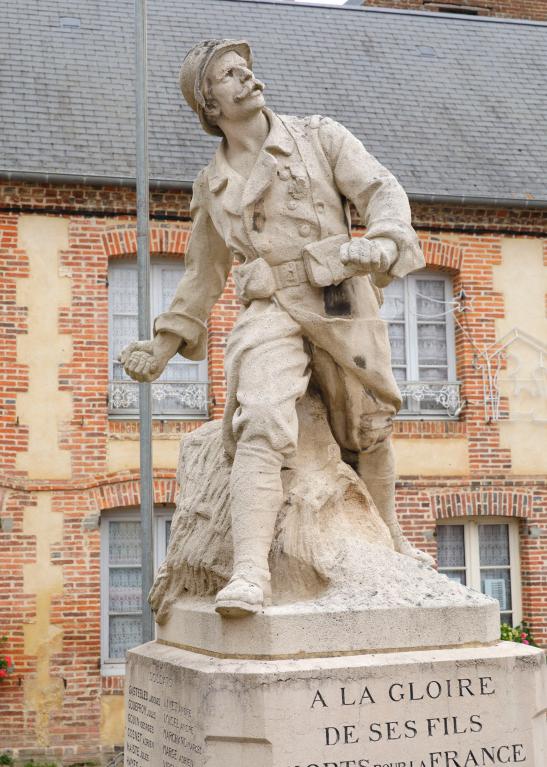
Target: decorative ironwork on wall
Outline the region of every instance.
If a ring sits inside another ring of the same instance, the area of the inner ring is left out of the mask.
[[[460,397],[460,382],[455,382],[403,382],[399,386],[403,403],[402,412],[406,415],[414,413],[418,416],[428,416],[435,415],[457,417],[461,411],[464,404]],[[417,403],[417,408],[411,408],[409,399]]]
[[[485,418],[487,422],[503,420],[523,420],[539,422],[547,422],[547,345],[516,327],[498,341],[476,356],[476,368],[481,371],[483,380]]]
[[[152,392],[153,412],[155,416],[166,415],[179,416],[201,416],[206,417],[208,413],[208,382],[153,382],[151,386]],[[139,399],[139,386],[137,382],[120,380],[109,382],[109,410],[112,415],[138,415]]]

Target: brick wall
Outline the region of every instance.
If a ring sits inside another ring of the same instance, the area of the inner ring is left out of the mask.
[[[1,324],[2,352],[2,365],[0,371],[0,432],[2,436],[2,470],[15,471],[15,459],[16,453],[26,448],[26,430],[18,425],[15,409],[15,396],[17,392],[26,390],[28,384],[26,370],[17,363],[16,341],[18,335],[26,331],[26,310],[16,305],[16,279],[28,276],[28,264],[25,254],[17,249],[17,215],[8,213],[0,215],[0,257],[2,265],[2,320]]]
[[[0,180],[0,209],[17,211],[32,210],[59,214],[66,213],[71,215],[80,212],[87,216],[94,215],[111,216],[115,214],[136,214],[136,199],[135,190],[116,186],[91,187],[82,185],[44,184],[11,182]],[[181,190],[150,192],[150,214],[154,219],[162,217],[176,219],[189,218],[189,207],[191,195]]]
[[[547,7],[544,0],[363,0],[362,5],[367,6],[373,6],[387,8],[432,11],[443,11],[461,9],[461,13],[471,13],[475,15],[543,21],[547,21]]]
[[[78,213],[83,217],[108,218],[130,216],[132,221],[136,215],[135,191],[116,187],[94,187],[10,182],[0,179],[0,215],[6,216],[28,212],[72,216]],[[412,202],[413,223],[416,228],[438,231],[448,231],[526,233],[542,236],[547,234],[547,211],[531,207],[527,208],[501,209],[487,206],[451,205],[440,203],[422,203]],[[150,216],[155,222],[174,221],[189,221],[190,193],[180,191],[152,191],[150,197]],[[355,208],[352,212],[354,224],[359,224]],[[16,226],[17,216],[11,219],[12,226]],[[9,227],[2,236],[9,237]],[[12,229],[11,238],[17,233]]]
[[[135,250],[134,193],[121,189],[3,184],[0,188],[0,254],[4,268],[2,284],[2,350],[0,406],[0,436],[3,448],[0,470],[0,596],[5,604],[0,631],[10,637],[10,651],[17,665],[16,673],[0,686],[1,741],[24,756],[40,752],[69,764],[110,753],[112,745],[101,744],[101,700],[121,694],[122,678],[100,675],[99,516],[103,510],[132,507],[139,503],[138,470],[108,472],[107,449],[110,440],[138,436],[138,424],[132,420],[109,421],[106,406],[108,372],[106,276],[109,258],[130,256]],[[476,368],[477,352],[497,340],[496,321],[505,316],[504,296],[495,289],[495,269],[501,264],[503,239],[510,233],[535,240],[547,236],[545,213],[532,210],[500,210],[414,205],[414,217],[429,265],[452,275],[456,294],[463,286],[469,311],[459,314],[456,335],[458,375],[467,405],[458,421],[397,421],[395,429],[397,440],[465,440],[469,451],[469,472],[464,476],[402,476],[398,484],[398,508],[405,530],[416,544],[436,554],[434,532],[437,519],[479,513],[520,519],[523,610],[537,637],[547,645],[547,597],[545,540],[530,534],[535,525],[547,528],[546,480],[511,474],[511,452],[500,440],[500,425],[485,418],[481,373]],[[71,455],[72,476],[65,480],[35,480],[16,468],[16,454],[27,449],[27,427],[19,425],[16,394],[28,388],[28,371],[17,362],[17,336],[27,332],[27,311],[17,303],[17,281],[29,275],[25,250],[18,247],[17,228],[20,214],[61,216],[69,221],[69,243],[60,256],[60,271],[72,281],[72,302],[58,313],[59,331],[71,337],[72,360],[59,368],[59,387],[72,395],[71,419],[60,425],[59,442]],[[62,515],[62,534],[47,550],[49,569],[62,574],[62,589],[52,594],[47,613],[52,640],[44,645],[29,642],[29,631],[45,614],[37,595],[26,588],[28,567],[36,563],[39,540],[28,528],[29,515],[44,494],[50,494],[52,513]],[[156,192],[152,201],[152,252],[158,256],[184,257],[188,228],[188,194]],[[209,324],[209,376],[212,383],[213,417],[221,417],[224,402],[223,355],[226,338],[239,310],[231,281],[214,309]],[[155,470],[154,492],[156,503],[175,503],[174,468]],[[153,430],[158,438],[174,437],[198,426],[200,421],[157,421]],[[50,699],[60,700],[59,707],[48,705]],[[42,683],[44,695],[35,694]]]

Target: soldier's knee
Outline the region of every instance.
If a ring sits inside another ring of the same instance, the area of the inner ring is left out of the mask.
[[[390,422],[383,426],[376,428],[362,429],[359,436],[360,446],[360,450],[362,451],[372,450],[389,439],[392,433],[393,429],[392,423]]]
[[[257,444],[266,445],[272,450],[284,456],[289,456],[296,452],[298,437],[298,422],[295,409],[292,413],[283,412],[284,410],[269,406],[255,405],[251,407],[239,407],[234,416],[232,424],[235,438],[238,444]]]

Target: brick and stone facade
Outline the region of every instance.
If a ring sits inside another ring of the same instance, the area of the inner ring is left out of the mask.
[[[0,191],[0,256],[3,265],[0,429],[3,451],[0,479],[0,565],[3,612],[0,632],[9,636],[9,650],[16,663],[16,673],[0,684],[1,743],[23,757],[41,753],[69,764],[107,757],[122,741],[123,676],[102,676],[100,660],[100,517],[106,510],[134,508],[139,502],[138,469],[138,423],[134,420],[109,420],[106,400],[108,380],[108,260],[135,256],[135,194],[131,189],[3,182]],[[546,539],[536,532],[547,529],[547,503],[543,425],[535,421],[511,422],[509,401],[502,400],[500,421],[487,417],[480,359],[514,325],[536,338],[545,320],[545,302],[538,298],[547,263],[547,216],[544,210],[454,207],[431,204],[414,204],[414,224],[420,234],[428,266],[452,276],[455,296],[464,290],[466,310],[458,314],[456,332],[457,375],[466,404],[457,420],[398,420],[394,428],[399,465],[398,510],[406,531],[416,544],[436,555],[435,528],[439,520],[493,515],[519,520],[523,616],[540,642],[547,645]],[[184,259],[190,225],[187,193],[174,190],[151,193],[151,251],[155,258]],[[175,469],[179,440],[202,421],[162,420],[154,421],[154,502],[173,506],[176,492]],[[220,418],[224,406],[223,348],[239,309],[231,282],[212,312],[209,325],[210,417]]]
[[[527,19],[538,21],[547,21],[547,7],[544,0],[363,0],[362,5],[368,7],[379,7],[396,9],[459,13],[502,18]]]

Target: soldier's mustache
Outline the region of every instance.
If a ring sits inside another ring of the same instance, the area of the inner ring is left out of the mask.
[[[238,94],[234,98],[234,102],[238,103],[244,99],[254,91],[258,91],[262,92],[266,86],[263,83],[257,80],[254,80],[249,84]]]

